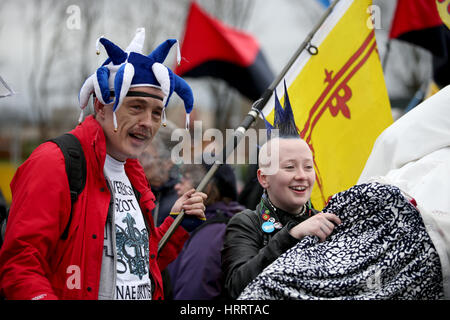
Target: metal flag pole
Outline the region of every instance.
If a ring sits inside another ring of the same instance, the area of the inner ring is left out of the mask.
[[[389,38],[386,44],[386,49],[382,62],[382,67],[383,73],[385,73],[386,67],[388,60],[388,59],[390,52],[391,45],[391,41]]]
[[[310,41],[340,0],[335,0],[328,8],[319,21],[293,55],[277,77],[265,91],[260,99],[255,102],[236,130],[233,136],[228,139],[218,159],[223,159],[223,161],[216,161],[203,178],[195,190],[198,192],[202,192],[220,166],[225,162],[228,157],[234,150],[244,136],[246,131],[257,118],[259,113],[267,103],[276,87],[280,83],[303,50],[309,45],[308,50],[310,48],[314,48],[315,52],[309,52],[312,54],[317,54],[317,48],[311,46]],[[182,221],[185,215],[184,210],[182,210],[161,239],[158,245],[158,254],[159,254]]]

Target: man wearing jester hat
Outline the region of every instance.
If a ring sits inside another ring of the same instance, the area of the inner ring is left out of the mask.
[[[83,120],[83,110],[80,116],[80,125],[70,132],[80,143],[86,162],[86,185],[72,206],[63,153],[55,143],[49,141],[40,145],[17,171],[11,183],[13,197],[4,243],[0,251],[0,294],[9,299],[163,299],[161,272],[176,257],[188,237],[189,227],[195,227],[204,220],[205,194],[191,190],[178,199],[171,210],[174,214],[184,209],[187,216],[161,252],[157,253],[158,243],[173,221],[170,216],[156,229],[150,213],[154,207],[154,196],[149,187],[143,170],[137,159],[156,133],[165,115],[164,111],[174,91],[184,100],[187,114],[193,109],[193,95],[189,86],[162,63],[176,40],[167,40],[147,56],[141,54],[145,33],[141,27],[125,51],[103,37],[98,40],[105,48],[109,57],[85,82],[80,91],[79,97],[81,110],[85,108],[91,95],[95,95],[94,114]],[[63,238],[61,234],[67,229],[68,233]]]

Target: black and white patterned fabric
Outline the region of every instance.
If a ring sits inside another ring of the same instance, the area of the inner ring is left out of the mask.
[[[418,211],[401,193],[399,189],[393,186],[372,183],[357,185],[333,196],[323,211],[335,213],[342,221],[324,243],[320,243],[317,237],[307,236],[271,264],[243,290],[239,298],[240,300],[282,299],[443,299],[442,275],[439,258]]]

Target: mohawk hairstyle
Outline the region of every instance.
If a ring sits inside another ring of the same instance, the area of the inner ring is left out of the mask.
[[[284,87],[285,95],[284,108],[282,107],[277,95],[276,90],[274,91],[275,95],[274,119],[274,123],[273,125],[268,122],[264,116],[263,116],[265,124],[267,131],[267,140],[270,140],[272,137],[272,129],[278,129],[279,131],[278,137],[283,138],[301,138],[298,132],[290,102],[286,85],[286,83],[284,80]]]

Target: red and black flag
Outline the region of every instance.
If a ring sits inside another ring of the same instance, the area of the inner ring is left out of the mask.
[[[446,0],[398,0],[396,9],[390,32],[390,38],[400,39],[422,47],[430,51],[433,56],[433,80],[442,88],[450,83],[450,66],[449,62],[450,48],[450,31],[446,23],[450,15],[450,3]]]
[[[222,22],[210,16],[194,2],[192,1],[186,24],[185,32],[181,47],[181,54],[183,58],[180,65],[175,69],[175,73],[184,77],[196,77],[209,76],[223,79],[251,100],[257,100],[273,81],[274,76],[260,48],[258,41],[251,35],[226,25]]]

